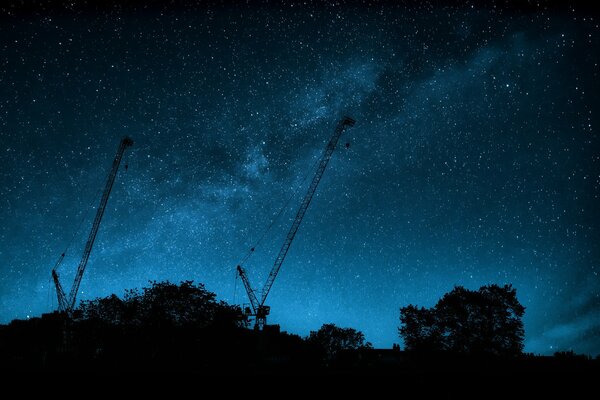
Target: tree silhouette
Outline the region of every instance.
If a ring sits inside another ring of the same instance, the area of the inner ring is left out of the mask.
[[[338,327],[334,324],[325,324],[317,331],[311,331],[307,340],[309,344],[315,345],[324,353],[324,357],[326,361],[333,359],[338,352],[342,350],[354,350],[364,348],[372,348],[371,343],[367,342],[363,333],[352,328],[344,328]]]
[[[441,333],[436,322],[436,318],[435,311],[431,309],[419,308],[413,305],[410,305],[401,309],[400,319],[401,321],[401,326],[399,330],[401,336],[404,340],[407,349],[424,351],[441,350]]]
[[[443,296],[432,309],[418,308],[412,305],[400,309],[401,326],[399,332],[408,350],[444,350],[463,353],[490,353],[498,355],[519,355],[523,349],[524,332],[522,320],[525,309],[517,300],[516,291],[511,285],[499,286],[494,284],[481,287],[478,291],[472,291],[459,286]]]
[[[205,288],[203,284],[195,284],[191,281],[183,281],[179,285],[169,282],[161,282],[151,281],[149,287],[145,287],[140,291],[136,289],[127,290],[122,300],[115,295],[82,302],[79,308],[80,319],[96,321],[116,325],[132,325],[150,327],[185,326],[193,326],[201,328],[217,324],[221,325],[244,326],[246,322],[239,308],[225,303],[216,301],[216,295]]]

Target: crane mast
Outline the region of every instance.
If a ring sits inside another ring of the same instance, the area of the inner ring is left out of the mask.
[[[58,307],[59,311],[66,311],[68,307],[68,301],[59,279],[56,269],[52,269],[52,278],[55,284],[58,301]],[[64,257],[64,252],[61,256],[61,261]]]
[[[257,298],[255,292],[251,287],[245,271],[241,266],[237,265],[237,271],[242,280],[250,301],[253,313],[246,313],[255,317],[255,329],[262,329],[266,323],[266,316],[270,313],[270,308],[264,305],[271,289],[293,241],[304,217],[326,168],[329,162],[339,140],[346,128],[354,126],[355,122],[351,117],[344,117],[338,123],[334,132],[326,146],[324,151],[319,161],[317,169],[300,206],[278,254],[261,293],[260,302]]]
[[[252,310],[246,310],[246,314],[256,313],[260,305],[255,293],[251,286],[247,276],[243,268],[239,264],[237,267],[237,271],[242,280],[244,286],[248,296]]]
[[[52,275],[56,288],[58,301],[59,311],[69,313],[74,309],[77,295],[86,266],[95,241],[102,218],[104,214],[109,197],[125,150],[129,147],[133,145],[133,140],[128,137],[124,137],[121,141],[113,161],[102,195],[84,250],[83,254],[78,266],[72,287],[67,298],[60,282],[56,266],[52,271]],[[59,261],[58,265],[64,256],[64,252]]]

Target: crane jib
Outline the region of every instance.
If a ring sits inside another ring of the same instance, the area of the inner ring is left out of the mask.
[[[124,153],[127,148],[133,145],[133,140],[128,137],[124,137],[121,141],[113,161],[111,169],[107,178],[100,202],[85,246],[84,251],[76,272],[74,281],[68,296],[66,296],[59,280],[58,275],[55,269],[51,272],[56,288],[58,300],[59,311],[71,313],[75,306],[76,302],[76,298],[87,263],[96,238],[101,221],[104,214],[109,197]]]
[[[276,258],[265,285],[262,290],[260,301],[258,300],[254,291],[251,287],[247,276],[244,270],[239,265],[237,268],[238,273],[242,280],[251,304],[253,313],[252,315],[256,317],[256,328],[260,329],[266,324],[266,316],[269,312],[269,307],[265,306],[264,304],[270,291],[303,219],[325,170],[340,138],[346,128],[354,126],[355,122],[351,117],[344,117],[339,121],[333,134],[328,142],[322,155],[319,161],[317,169],[289,230],[282,246]]]

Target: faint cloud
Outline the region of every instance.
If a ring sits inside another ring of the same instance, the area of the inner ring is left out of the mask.
[[[600,332],[600,311],[597,306],[599,299],[592,291],[575,296],[565,305],[567,310],[569,310],[568,316],[569,320],[560,322],[555,324],[540,334],[534,337],[529,340],[526,347],[532,351],[544,353],[565,350],[573,350],[577,352],[592,352],[596,347],[597,336]]]
[[[544,333],[544,336],[554,340],[570,340],[574,338],[584,336],[588,331],[600,328],[600,314],[595,315],[586,315],[571,322],[557,325]]]

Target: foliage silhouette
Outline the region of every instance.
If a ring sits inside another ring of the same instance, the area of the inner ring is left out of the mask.
[[[194,326],[198,328],[204,328],[216,324],[237,327],[246,326],[247,322],[238,307],[231,306],[223,302],[217,302],[215,294],[206,290],[203,284],[194,285],[193,281],[183,281],[179,285],[168,282],[161,282],[151,281],[149,287],[145,287],[140,291],[136,289],[127,290],[123,300],[114,295],[107,297],[82,302],[79,308],[79,314],[81,319],[117,325],[127,325],[153,327],[182,326]]]
[[[345,350],[369,349],[372,348],[371,343],[367,342],[363,333],[352,328],[344,328],[338,327],[334,324],[325,324],[317,331],[311,331],[307,340],[309,344],[316,346],[323,354],[326,361],[332,360],[340,351]]]
[[[464,376],[475,377],[496,385],[498,376],[510,374],[531,379],[532,371],[547,380],[548,376],[581,378],[598,375],[600,361],[567,353],[559,353],[554,357],[541,357],[530,355],[503,357],[520,351],[522,344],[522,326],[520,319],[524,310],[516,300],[516,292],[510,287],[486,286],[475,292],[457,288],[442,298],[433,309],[405,307],[401,316],[404,322],[405,342],[409,349],[434,349],[454,351],[417,352],[395,349],[373,349],[363,333],[351,328],[342,328],[327,323],[306,338],[281,332],[276,325],[262,331],[246,329],[248,322],[239,308],[220,301],[201,284],[186,281],[179,284],[167,282],[152,282],[145,288],[127,291],[122,298],[114,295],[83,302],[71,318],[56,312],[25,320],[16,320],[7,325],[0,325],[0,371],[4,374],[17,371],[87,371],[101,373],[156,372],[193,372],[200,376],[221,375],[310,374],[392,375],[411,383],[416,381],[451,385]]]
[[[400,323],[399,334],[403,339],[408,350],[427,351],[448,351],[460,353],[486,353],[505,356],[521,355],[523,349],[524,331],[522,319],[525,309],[517,300],[516,291],[511,285],[499,286],[494,284],[481,287],[478,291],[472,291],[459,286],[443,296],[432,309],[428,309],[411,305],[400,308]]]

